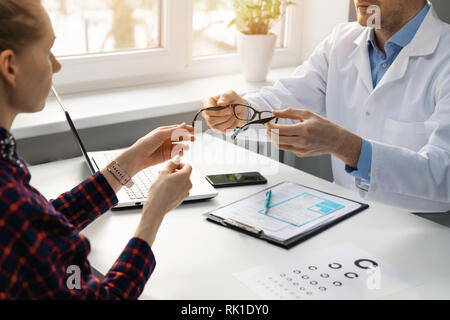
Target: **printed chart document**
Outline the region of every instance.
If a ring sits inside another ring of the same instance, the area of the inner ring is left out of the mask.
[[[380,299],[421,284],[418,281],[407,274],[400,268],[396,267],[389,262],[351,243],[343,243],[331,247],[309,252],[290,258],[273,262],[235,273],[234,276],[257,294],[266,299],[313,300],[346,299]]]
[[[289,247],[300,240],[346,217],[363,210],[368,207],[367,205],[329,194],[290,182],[284,182],[224,207],[215,210],[206,214],[208,219],[226,226],[244,230],[266,240],[270,240],[285,247]],[[268,189],[272,191],[272,195],[268,212],[265,214],[264,206]]]

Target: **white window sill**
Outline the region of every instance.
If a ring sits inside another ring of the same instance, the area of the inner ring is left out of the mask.
[[[236,74],[183,81],[171,82],[107,90],[89,92],[67,95],[61,97],[71,116],[77,129],[82,129],[150,118],[195,111],[201,108],[201,101],[205,98],[231,89],[241,94],[258,90],[264,86],[271,85],[278,79],[291,75],[296,67],[287,67],[289,68],[274,69],[269,72],[267,83],[247,83],[241,74]],[[43,111],[33,114],[22,114],[17,117],[12,128],[12,132],[16,139],[21,139],[69,131],[69,127],[61,110],[53,97],[49,97],[47,105]]]

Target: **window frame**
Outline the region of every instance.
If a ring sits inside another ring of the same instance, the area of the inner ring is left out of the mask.
[[[62,93],[71,93],[89,91],[170,81],[233,73],[241,71],[239,53],[202,57],[192,57],[192,38],[193,0],[161,0],[161,48],[144,50],[124,51],[86,55],[62,57],[58,58],[63,67],[61,71],[54,76],[54,83]],[[301,59],[302,1],[298,0],[296,5],[290,7],[287,13],[288,24],[286,30],[287,47],[276,49],[271,67],[285,67],[299,64]]]

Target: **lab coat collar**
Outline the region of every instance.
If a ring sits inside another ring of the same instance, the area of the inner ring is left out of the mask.
[[[429,11],[427,15],[413,39],[400,53],[378,85],[377,89],[388,83],[402,78],[406,72],[409,61],[409,57],[418,56],[425,56],[434,53],[441,38],[441,33],[444,23],[440,20],[431,3],[429,3],[430,7]],[[355,39],[354,43],[356,46],[355,50],[351,53],[350,57],[357,68],[361,79],[370,93],[374,90],[373,86],[368,50],[368,45],[367,38],[369,40],[371,29],[366,27],[359,37]]]
[[[354,42],[356,46],[354,50],[350,55],[350,59],[351,59],[358,70],[359,76],[369,92],[373,91],[373,83],[371,75],[371,70],[369,57],[368,52],[368,44],[367,39],[369,38],[371,30],[370,28],[366,28],[361,34]]]
[[[437,47],[441,37],[442,31],[444,24],[439,18],[431,3],[430,4],[430,9],[427,15],[415,36],[408,46],[405,47],[405,50],[409,56],[425,56],[434,53]]]
[[[402,49],[406,47],[413,39],[426,17],[430,9],[430,5],[427,3],[419,13],[412,19],[407,23],[396,33],[387,41],[385,45],[385,50],[387,54],[389,50],[388,45],[390,44]],[[375,33],[374,29],[371,29],[369,35],[368,42],[369,40],[369,46],[371,45],[378,51],[380,50],[376,42],[375,37]]]
[[[392,43],[402,48],[406,47],[412,40],[416,34],[426,17],[431,7],[426,3],[422,10],[412,19],[407,23],[396,33],[388,40],[388,43]]]

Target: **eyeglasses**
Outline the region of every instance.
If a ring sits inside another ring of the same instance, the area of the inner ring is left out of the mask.
[[[207,108],[204,108],[198,111],[192,122],[192,127],[194,127],[196,121],[199,115],[204,111],[220,111],[228,108],[232,108],[234,116],[238,119],[247,122],[243,126],[237,127],[231,137],[234,141],[238,134],[244,129],[253,124],[264,124],[273,121],[276,123],[278,123],[279,118],[274,116],[271,111],[259,111],[248,105],[242,104],[231,104],[226,106],[219,106]],[[246,118],[242,118],[239,114],[239,108],[248,108],[251,115],[250,119]]]

